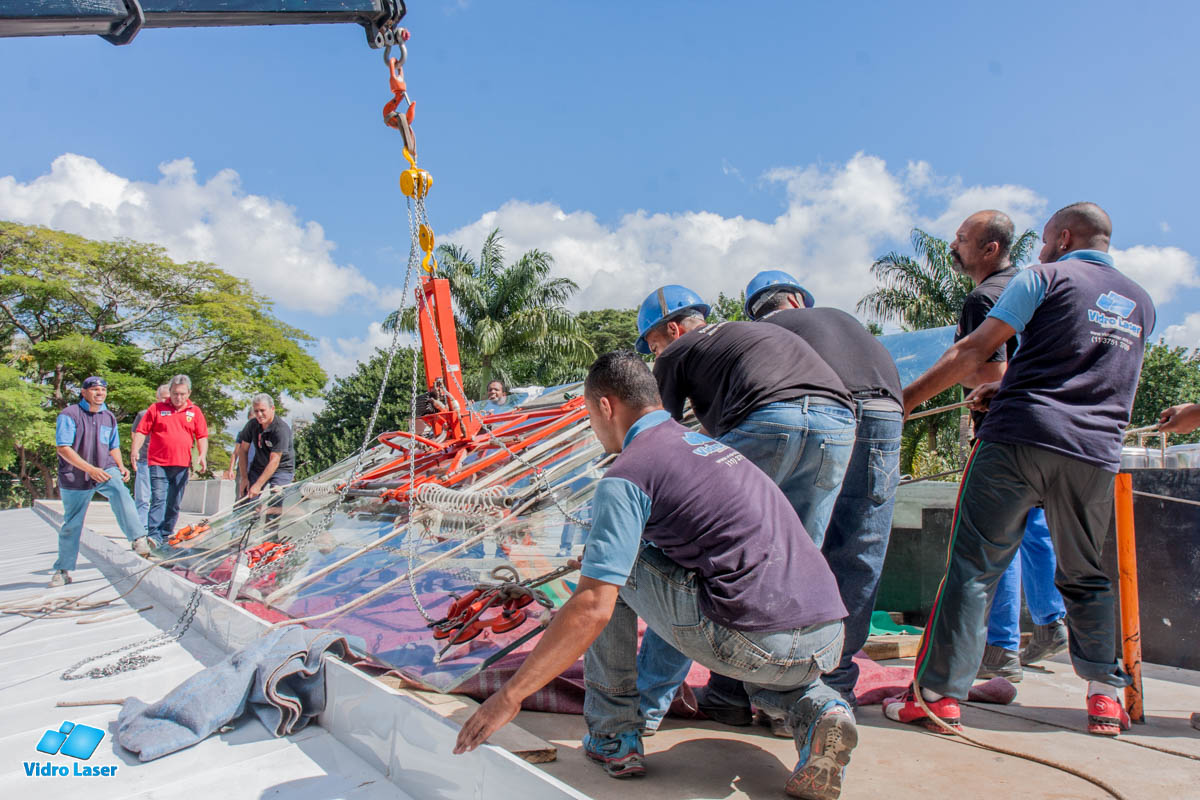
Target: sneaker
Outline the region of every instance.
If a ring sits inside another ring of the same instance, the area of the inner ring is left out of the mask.
[[[1122,731],[1131,729],[1131,721],[1126,711],[1117,700],[1102,694],[1093,694],[1087,698],[1088,724],[1088,732],[1097,735],[1116,736]]]
[[[795,770],[784,788],[789,795],[810,800],[835,800],[840,797],[845,767],[850,760],[851,752],[857,743],[858,736],[853,716],[849,709],[835,700],[817,719],[808,730],[808,742],[800,751],[800,759]]]
[[[711,695],[708,687],[698,687],[694,692],[698,709],[709,719],[722,724],[738,727],[749,726],[753,721],[753,712],[748,702],[744,705],[731,703]]]
[[[51,588],[60,587],[71,583],[72,580],[67,570],[57,570],[53,575],[48,585]]]
[[[916,700],[911,687],[903,696],[884,699],[884,716],[894,721],[921,725],[936,733],[950,735],[947,731],[931,719]],[[961,730],[961,714],[957,699],[949,697],[944,697],[935,701],[926,700],[925,705],[937,716],[955,730]]]
[[[1014,650],[1008,650],[996,645],[986,645],[982,661],[977,674],[977,679],[984,680],[999,677],[1005,678],[1013,683],[1020,682],[1023,676],[1022,661],[1019,652]]]
[[[1045,625],[1036,625],[1032,636],[1027,646],[1020,654],[1020,664],[1025,665],[1030,665],[1065,651],[1068,646],[1068,631],[1064,621],[1061,618]]]
[[[760,709],[756,709],[754,713],[754,722],[758,725],[770,727],[772,735],[781,738],[792,738],[794,733],[792,728],[787,722],[785,718],[774,716]]]
[[[635,729],[614,736],[586,735],[583,740],[583,747],[586,756],[602,765],[609,777],[621,778],[645,775],[644,754],[640,731]]]

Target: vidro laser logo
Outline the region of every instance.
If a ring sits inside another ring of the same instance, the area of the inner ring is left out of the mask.
[[[68,756],[77,760],[69,765],[56,764],[48,760],[44,762],[24,762],[23,766],[28,777],[110,777],[116,774],[119,765],[94,766],[78,763],[90,759],[106,734],[98,728],[66,721],[56,730],[46,730],[36,746],[36,751],[50,755]]]

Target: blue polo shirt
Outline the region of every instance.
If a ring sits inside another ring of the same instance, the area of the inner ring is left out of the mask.
[[[660,410],[643,415],[628,431],[622,451],[598,483],[592,503],[593,518],[580,573],[587,577],[621,586],[627,582],[643,541],[653,544],[681,566],[696,573],[698,600],[704,615],[727,628],[748,631],[790,630],[840,619],[846,615],[833,575],[785,496],[769,477],[734,449],[676,423],[667,412]]]
[[[1054,263],[1033,265],[1014,276],[989,314],[1016,329],[1021,339],[977,436],[984,441],[1028,445],[1052,451],[1112,472],[1118,472],[1121,446],[1139,379],[1146,341],[1155,326],[1155,308],[1148,294],[1139,285],[1116,269],[1111,255],[1100,250],[1071,251]]]

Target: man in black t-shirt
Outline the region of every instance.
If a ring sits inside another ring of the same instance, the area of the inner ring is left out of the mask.
[[[837,374],[803,339],[780,327],[747,322],[705,323],[709,308],[690,288],[665,285],[647,297],[639,311],[637,350],[656,355],[653,371],[666,412],[681,420],[688,399],[705,432],[748,458],[780,487],[796,511],[806,533],[820,546],[852,453],[855,436],[855,420],[850,393]],[[656,726],[686,672],[688,661],[655,635],[648,632],[639,655],[639,690],[648,730]],[[715,674],[698,697],[701,708],[710,718],[731,724],[750,724],[750,703],[740,682]]]
[[[745,307],[749,317],[791,331],[811,346],[837,373],[851,393],[857,422],[854,448],[828,524],[821,550],[835,576],[846,611],[844,646],[839,665],[823,679],[853,707],[856,701],[854,691],[860,670],[852,658],[866,642],[889,541],[899,472],[900,445],[903,426],[902,389],[896,363],[885,347],[854,316],[835,308],[812,308],[813,296],[791,275],[778,269],[760,272],[747,286]],[[771,727],[780,730],[776,720]]]
[[[1035,507],[1029,514],[1019,553],[1001,576],[989,615],[985,652],[978,674],[981,680],[1001,676],[1017,683],[1023,676],[1022,666],[1061,652],[1067,648],[1064,602],[1055,584],[1056,561],[1044,510]],[[1001,211],[985,210],[971,215],[960,226],[950,247],[953,264],[977,284],[964,303],[955,337],[957,341],[974,332],[984,321],[1011,280],[1021,270],[1011,263],[1010,251],[1014,238],[1014,226],[1009,217]],[[1012,336],[963,386],[967,389],[1000,380],[1017,347],[1017,338]],[[1027,653],[1020,653],[1020,619],[1022,588],[1035,627],[1033,643]],[[971,411],[973,430],[978,432],[987,412]]]
[[[238,434],[235,455],[241,474],[245,476],[238,488],[238,497],[256,498],[266,486],[281,486],[292,482],[295,470],[295,462],[292,431],[285,421],[276,415],[273,397],[264,393],[253,397],[252,413],[253,417]],[[254,458],[247,467],[246,461],[249,448],[253,444],[255,451]]]

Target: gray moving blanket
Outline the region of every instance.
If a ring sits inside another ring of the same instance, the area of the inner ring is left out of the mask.
[[[136,754],[143,763],[196,744],[249,709],[277,738],[300,730],[326,707],[322,656],[330,651],[344,659],[350,654],[349,645],[341,635],[329,631],[288,626],[271,631],[222,662],[191,676],[158,702],[149,705],[133,697],[127,698],[117,719],[116,742]]]

